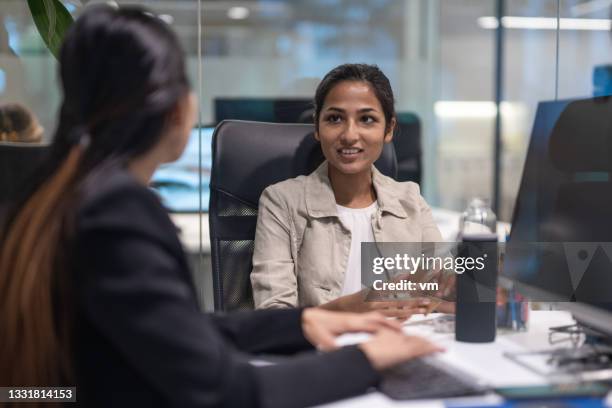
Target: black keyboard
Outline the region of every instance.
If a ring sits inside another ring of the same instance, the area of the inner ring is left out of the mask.
[[[480,384],[468,376],[455,370],[454,368],[442,366],[439,361],[434,362],[421,359],[413,359],[385,372],[380,388],[381,392],[391,398],[400,400],[456,397],[480,395],[487,393],[488,388]]]

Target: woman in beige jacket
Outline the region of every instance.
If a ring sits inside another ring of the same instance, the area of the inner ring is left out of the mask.
[[[391,142],[396,121],[393,94],[388,79],[376,66],[360,64],[344,64],[330,71],[318,86],[315,97],[315,137],[320,143],[326,161],[310,175],[287,180],[268,187],[263,193],[260,200],[251,278],[256,308],[278,308],[320,306],[335,310],[365,311],[378,310],[390,316],[405,318],[416,312],[428,311],[431,304],[428,299],[386,302],[365,301],[368,290],[362,290],[360,271],[360,242],[439,242],[442,238],[417,184],[410,182],[398,182],[381,174],[373,165],[381,154],[384,143]]]

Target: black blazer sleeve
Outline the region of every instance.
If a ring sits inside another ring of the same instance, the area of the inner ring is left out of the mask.
[[[212,316],[199,312],[192,282],[173,226],[154,195],[144,187],[128,186],[108,192],[86,203],[79,216],[77,239],[81,266],[78,270],[77,285],[78,300],[87,319],[109,341],[128,364],[172,406],[182,407],[225,406],[247,407],[252,406],[286,407],[312,405],[358,394],[377,383],[378,377],[359,349],[349,348],[324,355],[310,354],[270,367],[253,367],[242,352],[289,351],[308,347],[301,331],[301,310],[220,316]]]
[[[301,322],[302,309],[290,309],[288,310],[263,310],[217,314],[211,315],[212,320],[224,337],[242,351],[254,353],[269,353],[288,354],[308,350],[313,350],[312,346],[305,338],[302,331]]]

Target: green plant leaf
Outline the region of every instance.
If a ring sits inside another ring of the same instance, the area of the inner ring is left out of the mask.
[[[54,55],[56,59],[59,58],[59,52],[65,33],[73,22],[73,18],[60,0],[27,0],[28,5],[37,29],[50,52]]]

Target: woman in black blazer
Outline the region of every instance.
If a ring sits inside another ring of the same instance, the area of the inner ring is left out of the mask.
[[[408,359],[433,352],[437,348],[419,338],[403,336],[398,325],[375,314],[363,315],[340,314],[316,309],[251,312],[222,315],[202,314],[198,309],[194,287],[175,228],[155,194],[146,187],[159,164],[177,159],[182,152],[195,119],[196,103],[185,75],[183,54],[175,37],[163,22],[141,9],[98,6],[87,9],[68,32],[61,51],[60,68],[64,97],[51,155],[38,181],[24,197],[3,230],[0,259],[0,386],[77,386],[77,399],[82,405],[107,407],[130,406],[233,406],[237,407],[260,406],[280,407],[313,405],[361,393],[378,383],[379,371]],[[369,331],[373,339],[360,345],[321,353],[308,352],[271,366],[255,366],[248,362],[258,352],[287,354],[314,349],[333,350],[335,336],[350,331]]]

